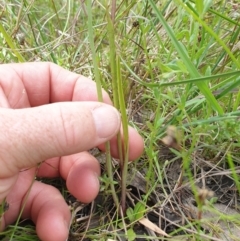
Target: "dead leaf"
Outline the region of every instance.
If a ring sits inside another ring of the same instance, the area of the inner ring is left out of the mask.
[[[143,218],[139,220],[140,223],[146,227],[159,234],[164,236],[171,237],[161,229],[155,224],[151,222],[151,221],[146,218]]]

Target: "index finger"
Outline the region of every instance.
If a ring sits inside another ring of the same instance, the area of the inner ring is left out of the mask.
[[[95,82],[81,75],[69,71],[55,64],[48,62],[31,62],[33,63],[11,64],[6,64],[0,65],[0,82],[1,90],[4,94],[6,99],[5,101],[0,101],[0,103],[7,103],[10,105],[4,107],[19,108],[42,105],[55,102],[70,101],[98,101],[96,85]],[[107,93],[103,89],[103,98],[105,103],[111,104],[111,101]]]

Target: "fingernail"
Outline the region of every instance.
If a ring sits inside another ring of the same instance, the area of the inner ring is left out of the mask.
[[[93,110],[93,115],[95,123],[97,133],[99,138],[107,138],[114,135],[119,130],[120,126],[120,117],[119,113],[114,107],[106,105],[102,106],[100,106],[100,107]]]

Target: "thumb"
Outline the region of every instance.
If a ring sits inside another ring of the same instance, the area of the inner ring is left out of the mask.
[[[10,109],[0,109],[0,129],[2,133],[0,136],[0,144],[1,148],[0,155],[0,178],[9,178],[10,176],[18,173],[20,169],[34,166],[38,163],[44,160],[52,157],[68,155],[90,149],[112,138],[118,131],[120,127],[120,116],[116,109],[109,105],[97,102],[66,102],[62,103],[58,103],[31,108],[14,110]]]

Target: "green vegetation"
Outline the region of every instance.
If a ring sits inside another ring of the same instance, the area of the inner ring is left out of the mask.
[[[34,1],[0,0],[0,59],[1,63],[33,61],[51,61],[70,70],[92,78],[112,96],[114,104],[122,113],[125,142],[123,147],[118,147],[123,151],[120,161],[120,169],[107,153],[106,164],[102,164],[101,190],[100,195],[93,204],[85,207],[86,219],[77,218],[79,214],[73,206],[74,217],[71,227],[70,240],[121,240],[122,236],[129,240],[239,240],[240,218],[239,210],[240,190],[239,170],[240,164],[240,90],[240,9],[239,1],[208,0],[118,1],[104,1],[44,0]],[[128,141],[127,122],[138,130],[145,139],[145,152],[141,159],[127,165]],[[18,240],[37,240],[33,225],[21,223],[10,227],[3,233],[7,239],[18,236]],[[116,205],[126,198],[126,215],[122,217]],[[154,232],[142,218],[145,217],[156,224],[159,230]],[[69,196],[66,190],[62,189],[67,201]],[[160,229],[170,236],[160,234]],[[48,184],[53,184],[52,180],[47,180]]]

